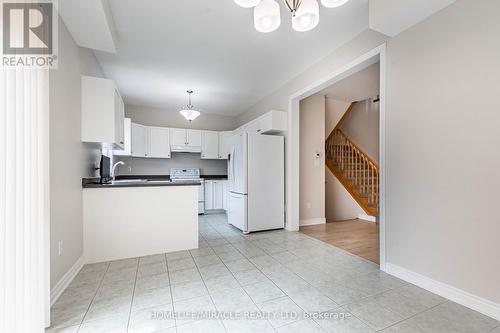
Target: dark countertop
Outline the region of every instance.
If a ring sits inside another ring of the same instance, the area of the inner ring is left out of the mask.
[[[117,177],[118,182],[101,184],[99,178],[82,178],[82,188],[111,188],[134,187],[147,187],[172,186],[200,186],[200,183],[195,181],[172,182],[167,178],[163,178],[147,179],[144,177],[119,179],[121,178]]]
[[[120,175],[122,176],[118,176],[115,178],[119,180],[122,179],[154,179],[169,180],[171,176],[167,175]],[[212,179],[228,179],[228,175],[201,175],[200,178],[205,179],[211,180]]]
[[[201,178],[209,180],[228,179],[228,176],[226,175],[202,175]]]
[[[177,182],[170,182],[170,175],[123,175],[115,177],[118,182],[106,184],[101,184],[99,178],[82,178],[82,188],[103,188],[126,187],[136,187],[159,186],[186,186],[201,185],[197,182],[191,182],[187,181]],[[227,179],[228,175],[202,175],[201,178],[208,180],[223,179]]]

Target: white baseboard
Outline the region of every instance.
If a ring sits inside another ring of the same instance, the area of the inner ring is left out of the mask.
[[[308,219],[300,220],[300,226],[305,226],[322,224],[326,224],[326,218],[311,218],[313,219]]]
[[[51,307],[55,303],[64,291],[69,285],[73,280],[84,265],[84,259],[82,255],[75,263],[62,277],[59,281],[50,292],[50,301]]]
[[[457,288],[422,275],[390,263],[386,263],[386,267],[385,272],[424,289],[464,306],[479,312],[500,321],[500,304],[495,303]]]
[[[359,214],[358,216],[358,220],[359,219],[370,222],[374,222],[374,223],[376,222],[376,218],[375,216],[371,216],[366,214]]]

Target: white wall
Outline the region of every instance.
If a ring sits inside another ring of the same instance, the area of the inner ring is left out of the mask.
[[[380,114],[379,109],[380,103],[375,103],[371,100],[366,100],[360,102],[355,105],[350,113],[346,117],[340,128],[348,137],[372,159],[377,162],[379,161],[379,124]]]
[[[327,222],[332,222],[349,220],[358,218],[360,214],[366,214],[364,211],[345,188],[331,171],[326,167],[325,174],[325,196],[326,200],[325,207],[325,213]]]
[[[59,19],[59,68],[50,71],[50,190],[51,212],[50,241],[51,289],[83,254],[82,197],[81,177],[94,176],[92,168],[93,162],[98,159],[99,151],[84,145],[81,141],[81,74],[102,76],[102,72],[92,52],[86,49],[79,48],[72,39],[63,22]],[[58,242],[63,241],[63,253],[58,255]]]
[[[325,131],[325,96],[317,94],[300,101],[300,106],[300,211],[300,221],[301,225],[323,223],[325,222],[325,158],[324,153]],[[316,157],[316,153],[320,154],[319,158]]]
[[[387,76],[387,256],[388,262],[500,304],[500,268],[498,256],[500,252],[500,220],[494,208],[498,206],[500,182],[500,164],[499,135],[500,114],[498,104],[500,93],[500,19],[500,0],[459,0],[448,8],[394,38],[388,43]]]
[[[341,221],[358,218],[359,214],[364,214],[363,210],[351,195],[344,187],[327,166],[325,169],[325,213],[327,222]],[[334,99],[326,97],[325,124],[325,135],[328,136],[332,131],[350,106],[351,102],[348,102]]]

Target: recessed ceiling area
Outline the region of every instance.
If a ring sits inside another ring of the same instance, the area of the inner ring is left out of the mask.
[[[95,52],[106,76],[116,81],[117,85],[127,104],[149,106],[172,111],[178,110],[187,103],[186,90],[194,89],[193,104],[200,112],[234,116],[240,114],[321,59],[368,28],[368,0],[351,0],[345,5],[336,9],[321,8],[319,26],[312,31],[301,33],[294,31],[287,16],[291,14],[280,0],[282,20],[281,28],[269,34],[257,32],[253,26],[252,10],[241,8],[231,0],[193,0],[175,1],[155,0],[144,1],[130,0],[109,0],[109,6],[116,30],[116,53]]]

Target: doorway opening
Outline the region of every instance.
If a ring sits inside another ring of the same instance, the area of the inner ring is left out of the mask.
[[[290,174],[296,173],[298,180],[295,184],[299,190],[297,196],[291,198],[291,202],[297,202],[299,208],[289,213],[294,214],[298,229],[302,232],[378,264],[383,271],[385,267],[384,198],[384,140],[385,56],[385,47],[381,46],[358,59],[330,77],[294,95],[290,98],[292,138],[298,144],[294,151],[290,152],[292,166]],[[293,189],[293,179],[290,184]],[[292,167],[298,165],[297,169]]]

